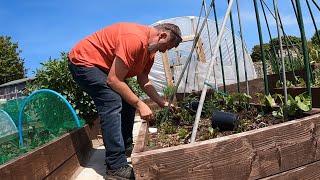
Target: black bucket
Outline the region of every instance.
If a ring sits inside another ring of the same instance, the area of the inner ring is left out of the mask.
[[[224,131],[230,131],[234,130],[238,127],[239,123],[239,118],[237,114],[226,112],[218,111],[214,111],[212,115],[212,120],[211,118],[212,123],[212,127],[215,128],[219,127],[219,130]]]
[[[199,101],[192,101],[188,103],[185,105],[185,107],[188,111],[189,109],[189,111],[191,114],[195,114],[197,112],[198,104],[199,106]]]

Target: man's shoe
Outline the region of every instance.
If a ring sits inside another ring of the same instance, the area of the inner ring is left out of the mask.
[[[111,170],[107,169],[107,174],[105,178],[107,180],[133,180],[135,179],[134,172],[132,167],[128,165],[125,165],[125,166],[118,168],[120,169]]]

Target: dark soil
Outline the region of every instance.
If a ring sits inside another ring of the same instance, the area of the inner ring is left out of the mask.
[[[215,138],[229,135],[247,131],[261,128],[280,123],[284,120],[273,117],[271,112],[267,113],[259,113],[260,110],[257,109],[257,107],[252,106],[247,110],[245,109],[238,112],[239,118],[239,126],[232,131],[220,131],[218,128],[214,129],[211,126],[211,118],[205,118],[201,119],[198,129],[197,134],[196,141],[201,141]],[[163,126],[157,129],[157,133],[149,134],[148,148],[149,150],[153,149],[157,149],[167,147],[175,146],[183,144],[189,144],[190,140],[193,124],[189,124],[170,126]],[[168,131],[173,131],[169,133]]]

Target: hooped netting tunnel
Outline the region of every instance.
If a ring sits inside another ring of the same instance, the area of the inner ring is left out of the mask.
[[[84,125],[84,121],[80,120],[70,103],[61,95],[53,90],[46,89],[42,89],[34,92],[26,98],[10,100],[0,105],[0,124],[3,125],[0,129],[0,147],[0,164],[2,164],[13,158],[38,147],[50,141],[59,137],[64,134]]]
[[[12,136],[13,136],[18,133],[18,130],[16,125],[13,120],[7,112],[1,109],[0,110],[0,143],[8,139]]]

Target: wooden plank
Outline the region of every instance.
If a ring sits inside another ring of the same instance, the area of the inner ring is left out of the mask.
[[[204,63],[206,62],[206,57],[204,52],[203,43],[201,38],[200,37],[196,45],[196,50],[198,58],[198,60]]]
[[[290,170],[282,173],[278,174],[265,178],[261,179],[264,180],[281,180],[306,179],[320,179],[320,161],[316,161],[316,162]]]
[[[184,42],[193,41],[195,37],[195,36],[193,33],[192,35],[182,36],[182,42]]]
[[[73,156],[60,166],[48,176],[44,179],[53,180],[69,180],[77,170],[80,166],[80,164],[78,158],[76,154],[73,155]]]
[[[71,157],[74,153],[73,147],[69,145],[72,144],[69,134],[66,134],[60,138],[40,148],[30,152],[20,157],[16,160],[9,162],[0,167],[0,177],[4,177],[4,179],[41,179],[45,177],[58,166],[66,160],[64,159]]]
[[[146,146],[148,139],[148,123],[144,121],[143,121],[140,128],[137,138],[136,143],[134,146],[132,154],[136,153],[143,152]]]
[[[88,146],[92,146],[91,142],[87,133],[89,128],[87,125],[86,126],[66,134],[61,137],[38,148],[20,157],[5,164],[0,166],[0,176],[4,179],[18,179],[16,180],[25,179],[42,179],[50,174],[64,163],[74,155],[78,156],[79,151],[83,152],[84,149],[88,149]],[[83,137],[87,136],[87,138]]]
[[[161,179],[250,179],[256,179],[265,177],[279,173],[311,163],[320,159],[320,147],[318,147],[320,140],[320,114],[316,114],[311,116],[268,127],[200,142],[138,153],[132,155],[132,162],[136,175],[136,179],[156,179],[161,177]]]
[[[166,78],[167,84],[167,85],[172,87],[174,86],[173,81],[173,79],[170,67],[168,56],[168,52],[167,51],[163,53],[161,53],[162,56],[162,60],[164,68]]]
[[[203,47],[203,43],[201,38],[200,36],[197,42],[196,47],[197,59],[201,62],[205,63],[206,61],[206,59]],[[194,35],[196,33],[195,26],[194,19],[191,19],[192,31]]]

